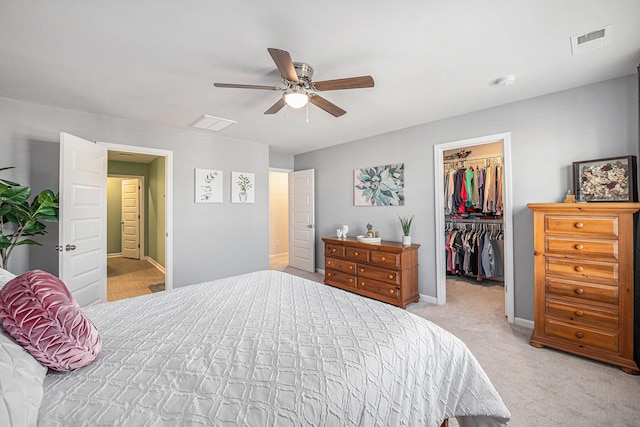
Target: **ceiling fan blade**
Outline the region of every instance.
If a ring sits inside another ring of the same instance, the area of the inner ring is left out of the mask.
[[[268,52],[269,52],[279,71],[283,79],[298,83],[299,80],[295,71],[294,65],[289,53],[283,50],[274,48],[268,48]]]
[[[347,112],[319,95],[314,95],[309,97],[309,102],[324,110],[335,117],[339,117],[345,114]]]
[[[281,110],[285,105],[285,101],[283,97],[281,97],[276,103],[267,110],[264,114],[274,114]]]
[[[359,76],[361,77],[356,77],[339,79],[322,81],[313,83],[313,87],[318,91],[323,91],[338,90],[360,88],[366,88],[374,86],[374,79],[370,76]]]
[[[251,85],[239,84],[218,83],[214,83],[215,88],[216,87],[225,88],[235,88],[250,89],[273,90],[282,90],[284,89],[274,86]]]

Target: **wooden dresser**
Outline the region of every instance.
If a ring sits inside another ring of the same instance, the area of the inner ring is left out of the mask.
[[[354,238],[341,239],[333,238],[323,238],[325,246],[325,284],[333,286],[405,308],[408,303],[419,301],[418,282],[418,249],[420,245],[416,244],[405,246],[398,242],[389,242],[383,241],[379,244],[371,244],[359,242]]]
[[[616,365],[627,373],[639,374],[638,366],[634,360],[634,213],[640,209],[640,203],[606,203],[528,204],[529,208],[534,212],[534,268],[535,272],[534,329],[530,342],[532,346],[540,348],[547,346]]]

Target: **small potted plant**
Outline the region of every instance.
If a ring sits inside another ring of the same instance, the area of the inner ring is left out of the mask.
[[[241,174],[240,173],[237,183],[240,188],[239,197],[240,202],[246,202],[247,200],[247,192],[252,186],[251,180],[247,177]]]
[[[413,214],[410,218],[398,216],[401,223],[402,228],[403,232],[402,241],[403,245],[407,246],[411,246],[411,241],[410,230],[412,222],[414,216]]]

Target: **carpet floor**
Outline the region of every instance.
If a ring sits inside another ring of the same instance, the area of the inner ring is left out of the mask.
[[[112,257],[107,259],[107,301],[113,301],[153,293],[148,285],[163,283],[165,279],[165,275],[152,264],[145,260],[139,260],[120,257]]]

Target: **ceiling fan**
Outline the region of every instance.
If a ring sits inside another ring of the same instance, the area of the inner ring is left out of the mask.
[[[310,103],[337,117],[344,115],[346,111],[317,94],[316,92],[349,89],[374,87],[374,79],[370,76],[364,76],[312,82],[313,70],[307,63],[293,62],[288,51],[274,48],[267,48],[281,75],[282,81],[286,87],[254,85],[219,83],[214,83],[214,87],[227,88],[235,88],[284,91],[283,96],[263,114],[274,114],[281,110],[286,104],[294,108],[300,108]]]

